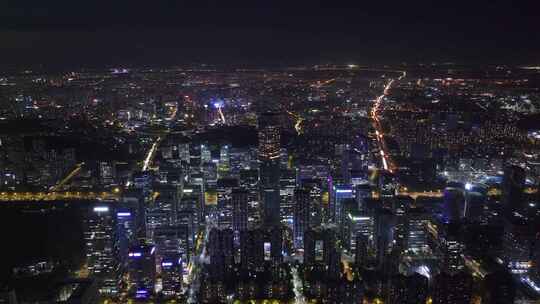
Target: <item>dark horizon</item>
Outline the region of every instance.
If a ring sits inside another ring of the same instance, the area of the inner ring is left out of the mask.
[[[191,5],[181,2],[169,3],[161,2],[143,5],[121,1],[105,5],[99,3],[69,3],[64,1],[44,4],[39,1],[0,5],[0,38],[3,42],[0,48],[0,65],[41,64],[56,66],[76,65],[183,64],[192,62],[246,64],[307,64],[323,62],[374,64],[453,62],[469,64],[535,64],[540,62],[540,39],[534,14],[538,5],[531,1],[523,1],[519,4],[479,1],[472,3],[454,2],[450,4],[434,4],[423,1],[412,3],[365,3],[353,5],[324,5],[316,1],[307,2],[260,4],[241,2],[235,6],[205,2]]]

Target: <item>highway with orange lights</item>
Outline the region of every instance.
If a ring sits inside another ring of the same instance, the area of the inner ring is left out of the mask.
[[[93,192],[71,191],[64,191],[62,192],[0,192],[0,202],[17,202],[40,201],[72,200],[118,200],[120,192]]]
[[[381,105],[385,97],[389,95],[389,92],[393,85],[397,81],[394,79],[390,79],[385,86],[383,92],[380,96],[375,99],[374,105],[371,111],[371,116],[375,130],[377,140],[382,161],[383,169],[388,171],[392,173],[395,172],[396,167],[395,163],[391,160],[389,152],[384,138],[384,134],[380,120]],[[401,76],[397,79],[398,81],[406,77],[406,72],[403,71]]]

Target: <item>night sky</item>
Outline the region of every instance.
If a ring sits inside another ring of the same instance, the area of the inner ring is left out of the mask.
[[[0,5],[0,64],[96,65],[103,64],[177,64],[194,62],[256,64],[278,64],[332,62],[369,64],[382,63],[448,61],[467,63],[540,63],[540,1],[486,1],[480,0],[458,1],[415,0],[403,1],[309,1],[297,0],[281,1],[263,0],[241,1],[161,1],[89,0],[85,1],[1,0]]]

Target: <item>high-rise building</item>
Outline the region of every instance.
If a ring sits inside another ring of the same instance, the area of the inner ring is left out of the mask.
[[[382,265],[385,255],[392,249],[395,239],[395,235],[396,221],[397,219],[390,209],[383,208],[376,210],[375,217],[374,238],[373,243],[376,249],[377,259],[378,263]]]
[[[279,189],[273,188],[265,188],[261,190],[261,200],[263,204],[263,209],[264,221],[265,225],[271,226],[274,225],[279,225],[280,221],[280,200]]]
[[[504,169],[504,173],[502,187],[502,202],[504,206],[506,216],[511,216],[514,211],[520,211],[524,207],[525,201],[524,192],[526,176],[526,173],[524,169],[518,166],[512,165],[513,166],[508,166]]]
[[[504,224],[503,247],[503,253],[502,251],[503,260],[510,271],[515,274],[523,274],[527,273],[532,269],[534,253],[535,242],[538,232],[532,225],[532,222],[520,217],[510,217],[505,220]]]
[[[367,238],[362,234],[357,234],[356,237],[354,244],[355,248],[354,252],[355,262],[357,266],[357,267],[361,267],[365,266],[368,260],[368,248],[369,244]]]
[[[232,226],[235,233],[247,230],[248,226],[248,194],[247,190],[243,189],[239,189],[237,188],[232,191],[233,218],[232,222]]]
[[[412,207],[407,209],[405,217],[406,245],[406,249],[415,252],[419,252],[428,250],[427,233],[426,229],[428,221],[428,215],[423,208],[419,207]]]
[[[258,118],[258,134],[259,144],[258,148],[259,152],[259,157],[262,162],[270,160],[278,160],[280,156],[281,142],[280,113],[272,112],[266,112],[260,114]]]
[[[454,222],[447,224],[442,224],[438,230],[438,241],[441,251],[443,263],[442,264],[443,271],[452,274],[456,273],[464,269],[464,262],[462,257],[464,248],[461,226],[459,222]]]
[[[334,231],[329,229],[311,229],[305,232],[304,241],[304,265],[313,265],[318,264],[329,265],[330,261],[330,256],[332,252],[336,250],[336,235]]]
[[[433,295],[433,303],[438,304],[469,304],[471,303],[473,288],[473,280],[472,275],[462,271],[452,275],[443,272],[439,274],[434,278]]]
[[[129,252],[129,264],[128,269],[131,286],[130,293],[133,297],[140,299],[146,299],[153,295],[155,288],[156,269],[155,246],[147,244],[143,244],[141,245],[136,245],[131,248]]]
[[[210,259],[210,274],[213,279],[222,280],[224,279],[226,272],[230,271],[234,264],[234,235],[231,229],[220,230],[215,228],[210,231],[208,246],[208,252]]]
[[[486,199],[485,195],[478,192],[471,191],[467,191],[465,199],[465,207],[464,214],[465,218],[469,221],[476,222],[485,222],[484,209]]]
[[[104,295],[113,296],[118,294],[121,271],[121,267],[119,257],[119,247],[117,233],[116,214],[111,205],[96,205],[91,207],[86,216],[84,224],[84,235],[86,247],[86,253],[88,268],[91,276],[95,277],[98,281],[99,292]]]
[[[162,282],[162,286],[161,293],[165,298],[171,298],[176,296],[180,294],[182,290],[183,275],[184,273],[183,260],[177,255],[167,255],[162,258],[160,266],[161,270],[160,274]]]
[[[283,259],[283,229],[278,226],[273,226],[266,229],[259,228],[257,229],[242,231],[240,238],[240,243],[241,267],[245,269],[254,270],[261,270],[264,266],[265,262],[275,266],[279,265]]]
[[[335,185],[332,190],[333,195],[330,203],[330,217],[338,226],[341,224],[342,216],[341,211],[342,213],[342,204],[344,200],[354,198],[354,194],[353,189],[351,185]]]
[[[238,187],[238,180],[231,178],[227,178],[225,179],[218,179],[216,187],[218,200],[217,205],[219,217],[218,218],[220,228],[232,228],[233,222],[233,218],[234,208],[232,200],[232,190]]]
[[[409,276],[406,276],[402,274],[396,274],[391,277],[390,280],[387,292],[387,299],[385,303],[392,304],[411,304],[426,303],[428,295],[428,278],[417,273],[415,273]]]
[[[347,228],[342,231],[346,231],[345,235],[343,236],[344,246],[346,248],[354,253],[356,246],[357,235],[363,235],[365,240],[367,241],[366,245],[370,247],[374,240],[374,220],[372,216],[354,210],[348,212],[346,218],[343,223],[343,226]]]
[[[465,198],[464,194],[462,190],[457,188],[446,188],[444,192],[443,207],[443,217],[446,222],[452,222],[457,221],[464,217],[465,211]]]
[[[294,205],[295,201],[294,198],[294,194],[296,186],[296,174],[295,170],[281,170],[280,180],[279,184],[280,190],[280,214],[282,222],[292,227],[293,223],[294,213]]]
[[[512,276],[506,269],[502,269],[489,274],[484,278],[484,293],[482,296],[482,303],[491,304],[497,304],[514,303],[516,295],[516,287]]]
[[[304,244],[303,240],[305,232],[313,225],[312,218],[313,220],[313,210],[312,201],[310,193],[307,189],[299,188],[294,191],[294,208],[293,231],[293,240],[295,248],[303,248]]]

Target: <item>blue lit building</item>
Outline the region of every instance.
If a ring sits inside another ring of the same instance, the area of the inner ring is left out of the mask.
[[[155,286],[156,268],[155,247],[152,245],[145,244],[143,245],[136,245],[131,248],[128,255],[129,259],[128,271],[130,280],[130,295],[137,299],[145,299],[149,298],[154,294]]]

